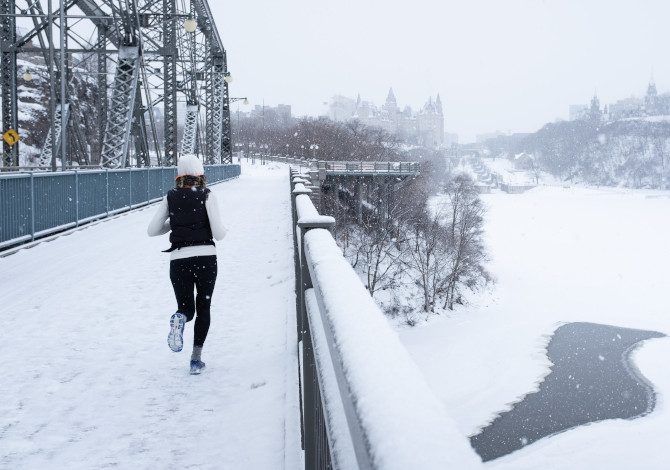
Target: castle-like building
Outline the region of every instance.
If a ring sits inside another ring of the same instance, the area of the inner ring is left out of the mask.
[[[336,121],[358,120],[366,125],[381,128],[397,136],[407,143],[436,148],[444,145],[444,117],[441,99],[439,93],[434,101],[431,96],[419,111],[415,112],[408,106],[401,110],[398,105],[392,87],[388,93],[385,103],[380,108],[370,101],[363,101],[359,95],[355,100],[344,96],[334,96],[331,100],[329,106],[329,117]]]
[[[670,115],[670,93],[659,94],[655,83],[652,79],[648,85],[646,94],[643,98],[631,97],[619,100],[601,108],[599,99],[596,94],[592,99],[590,105],[571,105],[569,109],[569,120],[588,119],[601,119],[607,121],[614,121],[624,119],[666,115]]]

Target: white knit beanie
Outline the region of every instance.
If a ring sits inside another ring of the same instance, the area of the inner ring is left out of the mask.
[[[204,175],[204,168],[202,162],[196,155],[192,154],[187,154],[181,156],[178,161],[177,170],[177,176],[184,176],[188,175],[193,176],[200,176]]]

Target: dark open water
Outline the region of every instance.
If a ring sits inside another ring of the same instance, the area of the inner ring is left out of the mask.
[[[643,416],[653,410],[655,405],[655,394],[651,385],[640,373],[630,359],[631,352],[644,340],[666,336],[658,332],[623,328],[606,325],[579,322],[563,325],[556,330],[548,346],[548,356],[553,364],[550,373],[540,385],[539,391],[527,395],[509,411],[503,413],[479,433],[470,438],[471,444],[484,461],[492,460],[515,451],[542,438],[588,423],[609,419],[632,419]]]

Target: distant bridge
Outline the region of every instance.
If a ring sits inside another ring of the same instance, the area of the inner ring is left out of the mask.
[[[310,188],[315,197],[315,203],[322,212],[325,208],[321,197],[321,193],[335,195],[339,199],[340,192],[344,191],[344,183],[353,183],[353,193],[349,195],[353,201],[357,221],[362,223],[363,215],[363,208],[366,201],[374,207],[377,214],[381,217],[385,217],[389,214],[394,203],[396,190],[405,180],[417,177],[420,173],[420,162],[404,162],[346,161],[336,161],[310,160],[288,157],[269,156],[264,158],[269,160],[297,165],[300,170],[304,169],[311,179]],[[336,210],[335,216],[340,217],[339,206],[330,209]]]

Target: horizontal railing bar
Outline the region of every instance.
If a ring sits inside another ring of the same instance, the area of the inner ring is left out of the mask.
[[[34,237],[39,238],[52,234],[56,232],[64,231],[70,228],[78,226],[76,222],[72,222],[65,224],[61,225],[35,232]]]
[[[26,241],[30,241],[32,239],[32,235],[27,235],[23,236],[12,239],[2,242],[0,242],[0,249],[20,243],[22,243]]]
[[[331,354],[315,292],[313,288],[305,291],[306,310],[309,317],[320,389],[324,407],[324,413],[327,423],[326,429],[331,446],[330,451],[332,459],[333,468],[338,470],[361,469],[357,459],[355,448],[347,419],[335,369],[333,365],[335,361]]]
[[[283,163],[296,164],[302,167],[311,168],[328,173],[346,173],[372,175],[381,174],[403,175],[408,176],[417,175],[420,171],[420,162],[374,161],[331,161],[302,158],[274,156],[254,154],[253,158]]]

